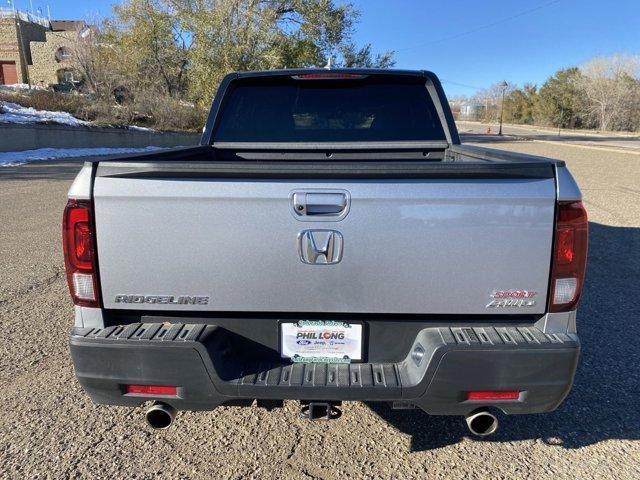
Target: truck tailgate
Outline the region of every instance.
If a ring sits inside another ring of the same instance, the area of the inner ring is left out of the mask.
[[[427,314],[537,314],[545,312],[554,226],[555,178],[440,178],[413,180],[381,179],[324,181],[285,179],[275,180],[172,177],[138,177],[96,176],[94,187],[95,219],[102,300],[105,308],[157,311],[222,311],[382,313]],[[346,193],[348,211],[341,218],[297,216],[293,204],[294,192]],[[303,263],[300,250],[301,234],[310,229],[323,244],[328,230],[338,232],[342,249],[340,261],[332,265]],[[494,308],[491,303],[496,292],[527,292],[528,301],[516,306]],[[188,302],[179,297],[210,297],[204,302]]]

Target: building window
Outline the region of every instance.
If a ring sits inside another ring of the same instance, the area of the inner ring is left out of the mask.
[[[62,69],[57,71],[58,82],[61,84],[73,84],[79,81],[79,77],[76,72],[70,69]]]
[[[55,58],[57,62],[61,62],[70,60],[72,55],[71,54],[71,50],[67,47],[62,47],[58,48],[55,54]]]

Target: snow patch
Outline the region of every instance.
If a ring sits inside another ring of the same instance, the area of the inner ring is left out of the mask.
[[[126,127],[129,130],[141,131],[146,132],[155,132],[157,131],[151,128],[132,125],[131,125]]]
[[[17,166],[30,162],[75,157],[93,156],[116,155],[121,155],[133,153],[141,153],[162,150],[162,148],[154,146],[139,148],[70,148],[66,149],[46,148],[32,150],[13,152],[0,152],[0,167]]]
[[[36,86],[32,85],[31,87],[27,84],[18,83],[20,84],[6,84],[0,85],[0,91],[7,91],[11,92],[31,90],[47,90],[47,87],[40,86]]]
[[[29,107],[24,107],[15,103],[0,101],[0,123],[25,124],[48,123],[53,123],[71,126],[90,126],[95,124],[91,122],[81,120],[66,112],[56,111],[37,110]],[[156,130],[146,127],[132,125],[123,127],[130,130],[145,132],[156,132]]]
[[[91,122],[83,121],[66,112],[39,110],[32,108],[23,106],[13,103],[1,101],[0,104],[0,123],[26,124],[43,123],[55,123],[73,126],[84,126],[91,125]]]

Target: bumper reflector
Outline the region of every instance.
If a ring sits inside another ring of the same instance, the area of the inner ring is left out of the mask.
[[[518,400],[520,396],[520,391],[468,391],[467,394],[467,400],[476,401],[483,400],[481,401],[492,400]]]
[[[177,396],[177,386],[147,385],[125,385],[125,389],[127,394],[141,395],[150,396],[156,395],[173,396]]]

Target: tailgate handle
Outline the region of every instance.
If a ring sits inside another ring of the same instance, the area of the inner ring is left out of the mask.
[[[296,192],[293,196],[293,202],[294,212],[299,216],[339,216],[347,209],[348,199],[347,194],[342,192],[320,193]]]

